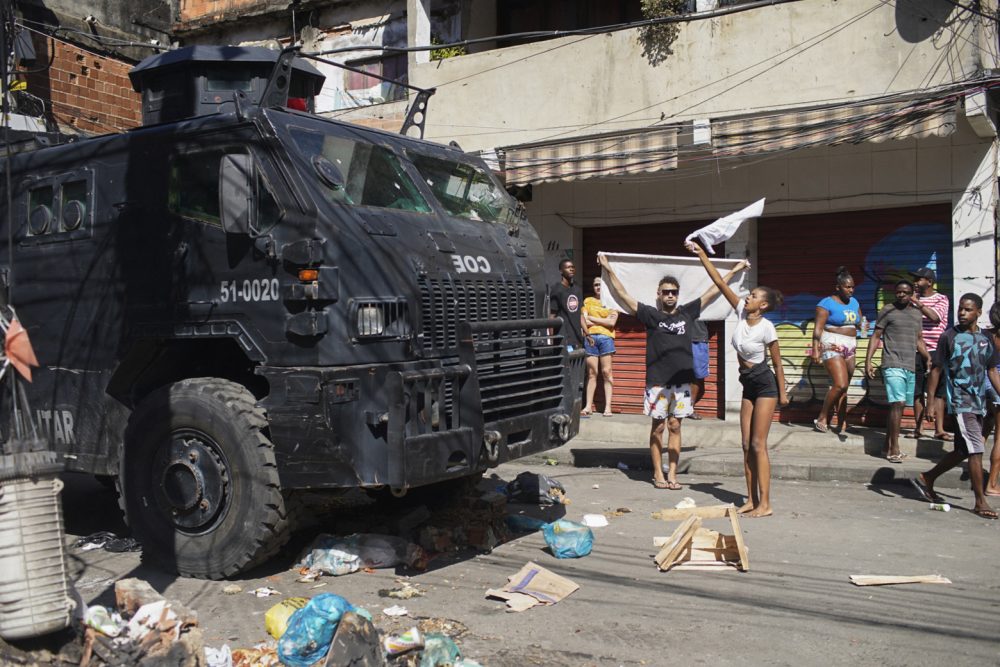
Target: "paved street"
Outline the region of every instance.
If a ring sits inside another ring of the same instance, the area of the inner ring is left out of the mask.
[[[900,484],[879,488],[862,484],[778,481],[773,490],[775,517],[741,522],[750,552],[751,572],[658,572],[653,562],[652,536],[668,535],[677,524],[651,519],[651,513],[689,496],[700,505],[740,501],[742,479],[682,476],[682,492],[655,491],[646,472],[510,464],[495,470],[505,481],[526,468],[556,477],[566,486],[571,503],[565,510],[568,518],[626,507],[632,512],[610,518],[610,526],[597,529],[593,554],[580,560],[557,560],[548,554],[540,532],[516,539],[483,556],[467,552],[434,560],[428,571],[409,577],[427,595],[402,601],[379,597],[378,590],[399,587],[391,569],[319,580],[324,585],[296,583],[291,552],[236,582],[246,591],[267,584],[289,596],[335,592],[372,611],[380,629],[408,628],[413,618],[389,619],[380,610],[401,603],[414,617],[438,619],[448,634],[456,635],[464,655],[490,666],[553,665],[780,664],[979,665],[1000,663],[1000,582],[996,575],[995,553],[1000,540],[1000,522],[987,522],[968,513],[972,494],[966,490],[945,490],[955,508],[949,513],[930,511]],[[257,598],[247,594],[223,595],[226,583],[171,578],[140,563],[139,555],[72,551],[81,569],[77,586],[87,601],[111,604],[113,581],[124,576],[143,577],[168,596],[198,610],[208,646],[248,647],[265,639],[264,612],[280,598]],[[575,581],[581,588],[560,604],[505,614],[502,602],[483,599],[486,588],[499,587],[529,559]],[[117,512],[113,494],[85,478],[71,479],[64,494],[68,533],[76,537],[100,529],[122,529],[101,519]],[[850,574],[934,574],[950,577],[952,584],[855,588],[847,579]],[[300,549],[317,530],[312,529],[293,540]],[[727,523],[707,520],[705,526],[727,532]]]

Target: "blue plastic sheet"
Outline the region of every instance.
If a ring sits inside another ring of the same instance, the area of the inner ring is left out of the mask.
[[[328,592],[314,597],[302,608],[298,610],[290,617],[287,628],[278,643],[277,652],[282,664],[291,667],[308,667],[326,656],[342,614],[355,610],[352,604],[340,596]]]
[[[582,524],[563,519],[560,519],[551,523],[543,524],[542,530],[545,541],[556,558],[577,558],[586,556],[591,553],[594,537],[590,528]]]

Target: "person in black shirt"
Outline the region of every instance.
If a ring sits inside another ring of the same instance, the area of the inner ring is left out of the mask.
[[[559,265],[561,280],[550,287],[550,316],[563,318],[563,326],[559,332],[562,336],[569,352],[583,347],[584,332],[581,314],[582,294],[580,287],[574,284],[575,272],[575,267],[572,261],[564,258]]]
[[[615,291],[617,301],[630,314],[634,314],[646,328],[646,391],[643,411],[651,417],[650,446],[654,477],[653,481],[655,488],[676,490],[682,488],[675,478],[681,447],[681,425],[683,418],[692,415],[691,384],[695,379],[692,345],[692,333],[694,322],[700,315],[702,308],[719,293],[714,286],[701,297],[683,305],[678,304],[679,282],[674,276],[665,276],[660,280],[655,307],[637,302],[624,288],[603,253],[598,253],[598,261],[606,273],[610,287]],[[668,472],[665,479],[662,467],[663,427],[668,429]]]

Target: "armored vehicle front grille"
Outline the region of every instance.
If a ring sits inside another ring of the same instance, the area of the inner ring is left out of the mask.
[[[461,282],[430,279],[420,279],[421,301],[421,315],[425,349],[444,351],[457,349],[457,325],[459,321],[478,322],[491,322],[530,319],[534,317],[535,304],[531,282],[527,279],[478,280]]]
[[[562,403],[564,369],[561,343],[545,338],[537,330],[533,336],[527,332],[520,333],[529,337],[524,347],[516,351],[501,351],[488,341],[480,341],[475,344],[478,376],[484,423],[488,423],[556,408]]]

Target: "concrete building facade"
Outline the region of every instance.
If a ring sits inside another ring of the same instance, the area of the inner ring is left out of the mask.
[[[983,2],[970,10],[942,0],[889,3],[843,0],[836,2],[725,3],[684,16],[668,49],[643,40],[641,28],[578,34],[505,46],[431,63],[423,54],[410,54],[410,83],[435,90],[427,120],[427,138],[495,155],[510,184],[531,195],[526,207],[551,255],[553,281],[557,259],[570,256],[582,267],[585,281],[596,274],[595,253],[601,250],[684,254],[679,242],[690,230],[766,196],[765,215],[725,245],[725,257],[749,256],[754,264],[751,282],[764,282],[785,292],[785,306],[773,316],[780,330],[793,403],[782,419],[811,420],[826,389],[826,373],[809,360],[814,303],[831,292],[836,266],[845,265],[855,274],[863,313],[872,322],[881,305],[892,300],[890,282],[923,265],[938,270],[938,289],[953,298],[968,291],[982,295],[988,307],[996,297],[997,150],[995,100],[998,48],[995,2]],[[703,412],[724,417],[738,409],[740,392],[734,355],[725,351],[733,321],[713,327],[713,377]],[[640,410],[642,332],[626,319],[615,410]],[[851,383],[852,421],[880,421],[886,399],[880,381],[863,382],[859,370]],[[409,0],[408,16],[420,18],[429,3]],[[409,28],[419,45],[420,24]]]

